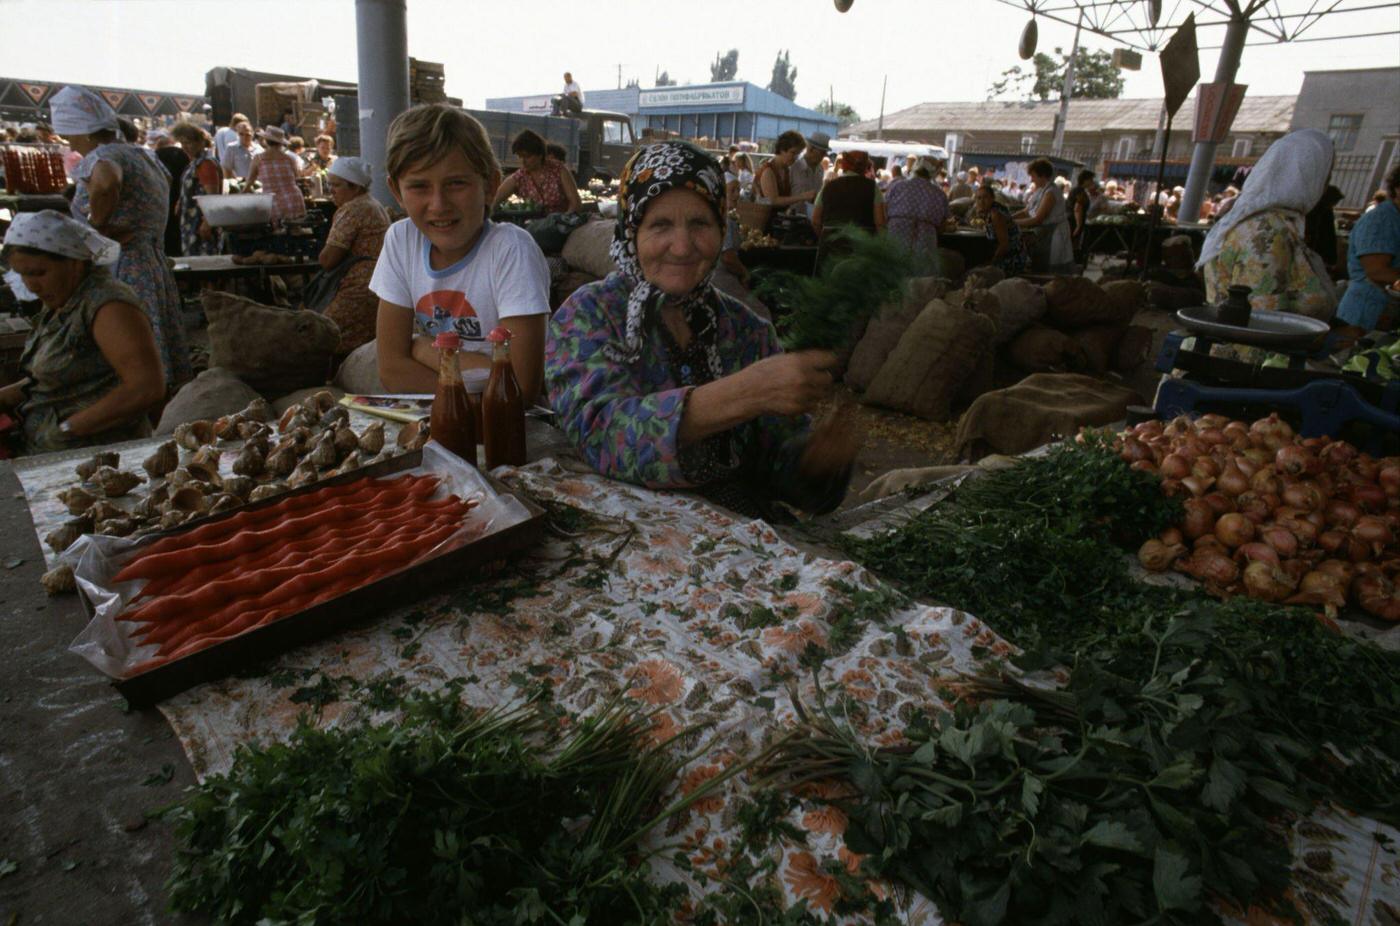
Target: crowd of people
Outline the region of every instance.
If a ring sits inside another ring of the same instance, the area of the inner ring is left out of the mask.
[[[747,199],[806,219],[823,239],[849,225],[896,238],[914,250],[932,250],[959,210],[979,220],[992,247],[991,261],[1010,275],[1040,268],[1075,273],[1087,221],[1124,193],[1083,170],[1069,183],[1046,158],[1030,162],[1024,191],[976,167],[949,176],[942,161],[927,156],[889,165],[886,179],[863,150],[832,151],[828,137],[785,132],[755,171],[750,154],[735,149],[722,161],[687,141],[667,141],[641,146],[620,178],[612,255],[617,271],[577,290],[551,315],[549,266],[534,238],[517,225],[491,221],[492,206],[517,193],[562,213],[579,209],[577,185],[558,155],[531,131],[513,140],[522,168],[505,178],[484,127],[466,112],[444,104],[419,105],[400,115],[390,127],[385,165],[389,187],[404,218],[395,221],[369,193],[371,169],[356,157],[299,159],[283,125],[254,132],[244,119],[222,129],[224,145],[188,121],[154,137],[152,149],[127,136],[106,101],[86,90],[67,88],[53,100],[53,127],[78,154],[71,214],[24,213],[11,224],[2,251],[13,287],[43,304],[24,362],[27,380],[0,389],[0,408],[19,411],[28,450],[53,450],[134,436],[149,428],[148,409],[191,375],[179,305],[162,238],[172,221],[184,253],[217,253],[218,234],[201,215],[196,197],[224,189],[227,172],[243,170],[274,196],[283,217],[305,208],[296,177],[323,162],[336,213],[318,263],[342,282],[326,312],[340,326],[342,355],[373,339],[381,381],[392,392],[432,393],[439,373],[435,336],[450,331],[461,337],[463,368],[489,366],[491,331],[509,329],[516,374],[527,397],[545,395],[583,456],[602,473],[653,487],[699,487],[739,510],[760,511],[775,499],[816,512],[835,506],[850,474],[850,452],[810,454],[811,414],[831,381],[835,358],[823,351],[781,352],[771,325],[715,286],[716,273],[734,260],[735,210]],[[1387,177],[1387,199],[1356,224],[1346,256],[1348,283],[1341,299],[1325,264],[1309,246],[1306,218],[1326,198],[1333,146],[1325,134],[1304,129],[1271,146],[1208,234],[1198,265],[1209,301],[1219,302],[1231,285],[1250,285],[1254,305],[1374,328],[1400,273],[1400,170]],[[850,449],[843,435],[827,435],[834,447]]]

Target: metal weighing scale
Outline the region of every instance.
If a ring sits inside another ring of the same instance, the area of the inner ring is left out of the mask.
[[[1159,373],[1183,372],[1181,377],[1165,376],[1158,389],[1154,410],[1159,418],[1170,419],[1179,415],[1217,412],[1238,418],[1263,417],[1259,412],[1278,411],[1293,421],[1302,437],[1341,437],[1344,428],[1360,423],[1364,447],[1377,455],[1386,452],[1386,437],[1392,446],[1400,435],[1400,381],[1379,383],[1337,370],[1308,369],[1307,361],[1326,361],[1335,347],[1330,328],[1325,322],[1285,312],[1252,312],[1245,327],[1220,321],[1218,307],[1201,306],[1179,310],[1175,315],[1185,329],[1169,332],[1154,364]],[[1232,344],[1259,348],[1287,357],[1287,366],[1278,367],[1209,355],[1214,344]],[[1189,348],[1184,345],[1189,337],[1195,340]]]

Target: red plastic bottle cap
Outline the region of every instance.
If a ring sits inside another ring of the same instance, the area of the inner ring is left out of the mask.
[[[510,329],[502,325],[495,328],[488,334],[487,339],[493,343],[500,343],[507,342],[514,336]]]
[[[455,331],[445,331],[438,334],[434,341],[434,346],[439,349],[444,349],[459,350],[461,345],[461,338]]]

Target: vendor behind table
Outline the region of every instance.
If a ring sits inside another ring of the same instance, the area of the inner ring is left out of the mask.
[[[164,376],[152,329],[135,293],[114,278],[107,268],[116,263],[121,245],[70,217],[48,210],[16,216],[6,233],[0,255],[11,270],[5,277],[20,298],[38,298],[43,304],[22,353],[20,365],[24,378],[0,389],[0,410],[17,413],[21,421],[19,453],[41,453],[138,438],[151,432],[145,412],[165,397]]]
[[[858,444],[849,432],[830,432],[816,441],[808,415],[829,394],[836,357],[821,349],[783,353],[772,326],[711,284],[723,237],[725,189],[719,165],[708,153],[686,142],[670,141],[643,147],[631,158],[621,178],[618,221],[611,253],[620,270],[574,292],[550,322],[546,376],[550,400],[561,425],[589,463],[606,476],[658,488],[697,488],[714,501],[741,512],[771,514],[775,500],[815,514],[834,509],[843,498]]]

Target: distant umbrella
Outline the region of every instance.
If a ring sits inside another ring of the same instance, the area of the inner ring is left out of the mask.
[[[834,0],[834,5],[838,12],[844,13],[850,10],[853,0]]]

